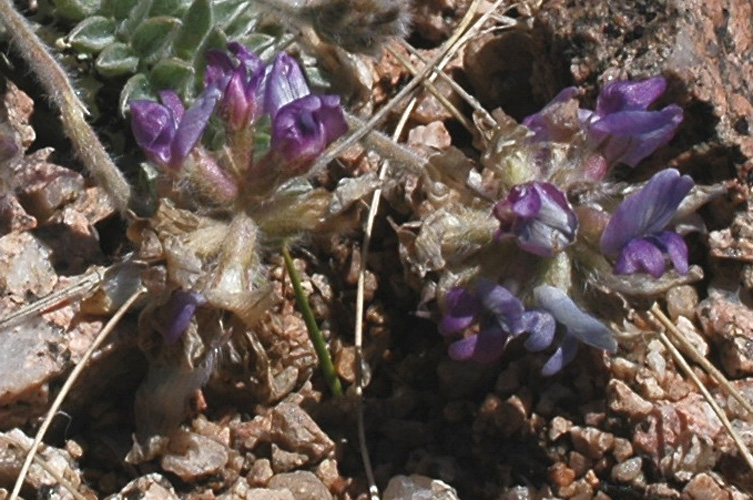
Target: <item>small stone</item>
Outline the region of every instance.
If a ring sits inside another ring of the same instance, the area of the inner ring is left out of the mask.
[[[612,452],[613,455],[618,462],[622,462],[626,460],[633,455],[633,449],[632,445],[628,439],[617,437],[615,439],[614,446]]]
[[[591,468],[593,461],[581,453],[574,451],[570,451],[568,455],[568,464],[570,468],[575,472],[576,477],[583,477],[587,471]]]
[[[550,481],[560,488],[570,485],[575,479],[576,475],[575,471],[562,462],[558,462],[549,467],[548,472]]]
[[[683,500],[729,500],[730,496],[719,482],[709,474],[705,473],[700,473],[692,478],[685,487],[682,492],[682,496]]]
[[[560,416],[557,416],[552,419],[549,429],[549,438],[551,441],[555,441],[561,437],[561,436],[570,431],[573,425],[570,421]]]
[[[280,448],[280,447],[273,443],[272,446],[272,468],[276,473],[287,472],[300,467],[308,463],[309,459],[305,454],[287,451]]]
[[[134,480],[129,483],[116,495],[109,497],[112,500],[122,500],[136,498],[143,500],[178,500],[178,497],[169,481],[159,474],[153,473],[141,477]]]
[[[680,498],[680,493],[665,483],[655,483],[647,486],[644,493],[644,498],[655,498],[665,500],[672,500]]]
[[[671,319],[676,322],[680,316],[690,319],[695,318],[695,309],[698,303],[699,299],[697,291],[695,287],[688,285],[680,285],[671,288],[666,294],[667,310]]]
[[[297,471],[293,472],[285,473],[274,475],[267,484],[268,488],[276,490],[289,490],[295,500],[332,500],[332,495],[325,485],[311,472],[307,471]]]
[[[402,475],[391,478],[382,496],[382,500],[459,500],[457,493],[454,489],[442,481],[415,474],[410,476],[404,476]]]
[[[189,481],[219,472],[228,461],[229,457],[227,447],[207,437],[192,432],[180,431],[170,437],[168,452],[162,457],[161,466],[164,470],[174,473],[184,481]]]
[[[267,484],[270,478],[274,475],[274,471],[272,469],[271,463],[268,458],[254,460],[252,463],[249,471],[246,477],[248,484],[252,486],[263,486]]]
[[[599,459],[607,452],[612,449],[614,442],[614,434],[604,432],[596,428],[590,427],[583,428],[575,425],[570,431],[570,435],[575,449],[584,455],[592,459]]]
[[[607,387],[609,406],[612,411],[626,415],[631,418],[639,419],[649,414],[653,408],[652,404],[639,396],[623,382],[616,379],[612,379]]]
[[[634,457],[616,465],[612,469],[611,476],[613,480],[624,483],[630,483],[641,473],[642,467],[642,457]]]
[[[242,500],[297,500],[289,490],[279,490],[263,488],[254,488],[248,490]]]

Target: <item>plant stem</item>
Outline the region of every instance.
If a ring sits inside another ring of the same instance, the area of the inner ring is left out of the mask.
[[[27,20],[15,10],[10,0],[0,0],[0,21],[5,27],[13,45],[19,54],[26,62],[49,97],[59,109],[63,126],[83,164],[101,187],[105,189],[117,210],[124,214],[131,196],[131,190],[123,175],[114,164],[96,134],[85,120],[86,109],[78,97],[66,73],[36,34]]]
[[[309,335],[318,357],[323,375],[332,395],[340,397],[343,393],[341,383],[335,371],[333,363],[325,341],[317,324],[310,306],[301,285],[300,279],[296,270],[292,259],[286,245],[282,245],[282,249],[285,265],[293,286],[297,303],[306,325]]]

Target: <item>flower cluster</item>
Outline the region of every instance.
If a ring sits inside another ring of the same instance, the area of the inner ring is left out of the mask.
[[[497,269],[495,275],[503,277],[508,289],[478,272],[474,287],[453,287],[444,296],[445,313],[438,327],[443,336],[462,334],[463,338],[450,343],[449,354],[452,359],[488,362],[498,359],[512,338],[525,337],[524,346],[533,353],[553,347],[541,373],[553,375],[574,358],[579,342],[613,353],[618,347],[608,328],[574,301],[572,296],[581,296],[593,281],[607,275],[632,277],[628,284],[664,277],[671,265],[675,272],[668,280],[682,280],[689,270],[687,245],[675,228],[679,221],[678,210],[695,186],[691,178],[673,169],[659,171],[637,190],[604,181],[611,167],[620,163],[633,167],[672,139],[684,116],[680,107],[672,104],[658,110],[649,109],[666,90],[665,78],[656,77],[637,82],[620,81],[607,84],[598,96],[595,110],[580,109],[576,99],[579,90],[572,87],[563,90],[541,111],[524,119],[523,124],[531,133],[501,160],[507,168],[494,167],[502,185],[507,187],[506,194],[489,210],[500,225],[491,244],[500,245],[499,251],[482,256],[481,269]],[[615,207],[614,200],[624,197]]]
[[[314,229],[327,218],[331,192],[299,182],[285,183],[290,179],[304,174],[327,146],[348,129],[338,95],[313,95],[298,63],[289,55],[282,53],[269,65],[239,43],[231,42],[226,51],[208,50],[202,90],[188,109],[173,90],[159,91],[159,101],[135,100],[130,103],[132,133],[149,161],[162,175],[156,185],[163,192],[149,228],[163,244],[164,252],[171,252],[163,294],[171,297],[158,310],[162,319],[158,328],[167,347],[178,343],[204,304],[230,311],[252,324],[255,309],[247,304],[261,303],[253,280],[258,266],[259,232],[268,240],[290,237],[302,231]]]
[[[159,92],[160,101],[138,100],[130,102],[133,135],[151,163],[163,171],[177,176],[183,172],[204,191],[223,193],[216,202],[226,203],[229,199],[250,190],[255,193],[272,191],[284,179],[303,174],[327,146],[348,129],[338,95],[312,95],[299,64],[290,56],[281,52],[271,65],[265,65],[260,58],[238,43],[230,42],[227,51],[208,51],[203,90],[186,111],[177,94],[169,89]],[[230,155],[207,151],[199,142],[211,118],[216,112],[225,127],[226,144],[230,151]],[[267,151],[257,151],[259,133],[264,131],[263,116],[268,116],[271,124],[271,137]]]

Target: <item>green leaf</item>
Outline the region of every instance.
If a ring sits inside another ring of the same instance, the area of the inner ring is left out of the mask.
[[[172,34],[180,28],[181,22],[176,18],[165,16],[161,16],[148,19],[143,22],[133,31],[131,44],[135,52],[139,54],[146,63],[154,63],[168,52]]]
[[[148,14],[152,6],[153,0],[141,0],[129,11],[127,16],[121,24],[119,28],[119,34],[127,40],[131,41],[133,32],[148,16]]]
[[[100,52],[109,45],[115,42],[115,21],[101,16],[94,16],[86,19],[78,24],[67,36],[69,42],[76,51],[95,54]]]
[[[250,3],[247,1],[238,2],[237,0],[232,0],[228,1],[213,1],[213,11],[215,19],[215,26],[219,26],[223,30],[232,23],[244,13],[250,9]],[[260,16],[252,16],[257,20]]]
[[[165,15],[178,17],[182,17],[190,4],[190,0],[161,0],[153,4],[148,16],[153,17]]]
[[[68,19],[78,21],[93,15],[99,11],[101,5],[100,0],[52,0],[59,14]]]
[[[106,77],[114,77],[133,73],[138,69],[139,59],[128,45],[123,43],[117,42],[106,47],[99,55],[95,63],[95,67],[100,74]]]
[[[116,20],[121,21],[127,18],[129,14],[137,4],[139,0],[103,0],[102,7],[100,11],[102,14],[114,17]]]
[[[194,68],[188,63],[178,58],[170,58],[159,61],[152,70],[149,76],[152,88],[160,90],[167,89],[171,89],[180,95],[185,97],[192,95],[195,76]]]
[[[198,48],[205,37],[209,32],[213,24],[213,18],[210,0],[194,0],[188,11],[183,19],[183,26],[179,29],[174,42],[174,48],[176,55],[187,60],[192,60]]]
[[[124,86],[121,92],[119,102],[119,110],[122,117],[125,117],[129,109],[130,101],[137,99],[143,99],[156,100],[155,96],[149,81],[145,74],[140,73],[131,77]]]

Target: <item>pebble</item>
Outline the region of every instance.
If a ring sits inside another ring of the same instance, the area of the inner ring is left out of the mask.
[[[642,457],[634,457],[616,465],[612,468],[611,475],[613,480],[624,483],[630,483],[639,476],[642,470]]]
[[[614,379],[609,382],[607,389],[609,406],[611,410],[617,413],[624,414],[631,418],[640,418],[649,414],[653,408],[652,404],[639,396],[626,384],[619,380]]]
[[[587,457],[593,459],[599,459],[607,452],[612,449],[614,442],[614,434],[607,433],[593,427],[583,427],[575,426],[570,431],[570,435],[575,449]]]
[[[312,472],[306,471],[296,471],[294,472],[284,473],[273,476],[268,483],[267,487],[274,490],[287,490],[291,492],[294,500],[332,500],[332,495],[325,485]]]
[[[562,462],[558,462],[549,467],[548,472],[550,481],[560,488],[570,485],[575,479],[576,475],[575,471]]]
[[[410,476],[399,475],[391,478],[382,496],[382,500],[459,500],[457,493],[452,487],[442,481],[424,476],[414,474]]]

